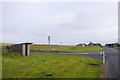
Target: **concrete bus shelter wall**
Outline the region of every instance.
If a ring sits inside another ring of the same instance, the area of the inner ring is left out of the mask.
[[[30,54],[30,44],[33,44],[31,43],[24,43],[20,44],[17,44],[10,46],[10,51],[15,52],[21,53],[22,56],[29,56]]]

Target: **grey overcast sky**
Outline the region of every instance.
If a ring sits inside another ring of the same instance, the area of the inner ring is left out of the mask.
[[[35,43],[46,44],[47,44],[49,34],[51,37],[51,43],[54,44],[60,44],[60,42],[61,42],[66,45],[75,45],[79,43],[87,43],[92,42],[105,44],[106,43],[117,42],[118,40],[118,3],[116,2],[5,2],[3,3],[2,4],[2,27],[3,25],[2,34],[2,42],[11,43],[31,42]]]

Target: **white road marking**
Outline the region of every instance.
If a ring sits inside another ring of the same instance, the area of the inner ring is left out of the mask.
[[[62,53],[65,54],[89,54],[87,53]]]
[[[79,54],[89,54],[87,53],[76,53]]]
[[[89,54],[87,53],[74,53],[77,54]]]
[[[101,55],[103,52],[100,52]]]

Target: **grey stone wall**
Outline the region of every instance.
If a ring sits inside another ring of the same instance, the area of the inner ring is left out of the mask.
[[[10,51],[15,52],[22,53],[22,46],[24,45],[20,44],[18,44],[10,46]]]

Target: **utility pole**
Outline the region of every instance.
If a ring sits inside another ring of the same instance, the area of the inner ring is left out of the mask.
[[[61,43],[61,53],[62,51],[62,41]]]
[[[48,50],[50,50],[50,36],[48,36]]]

